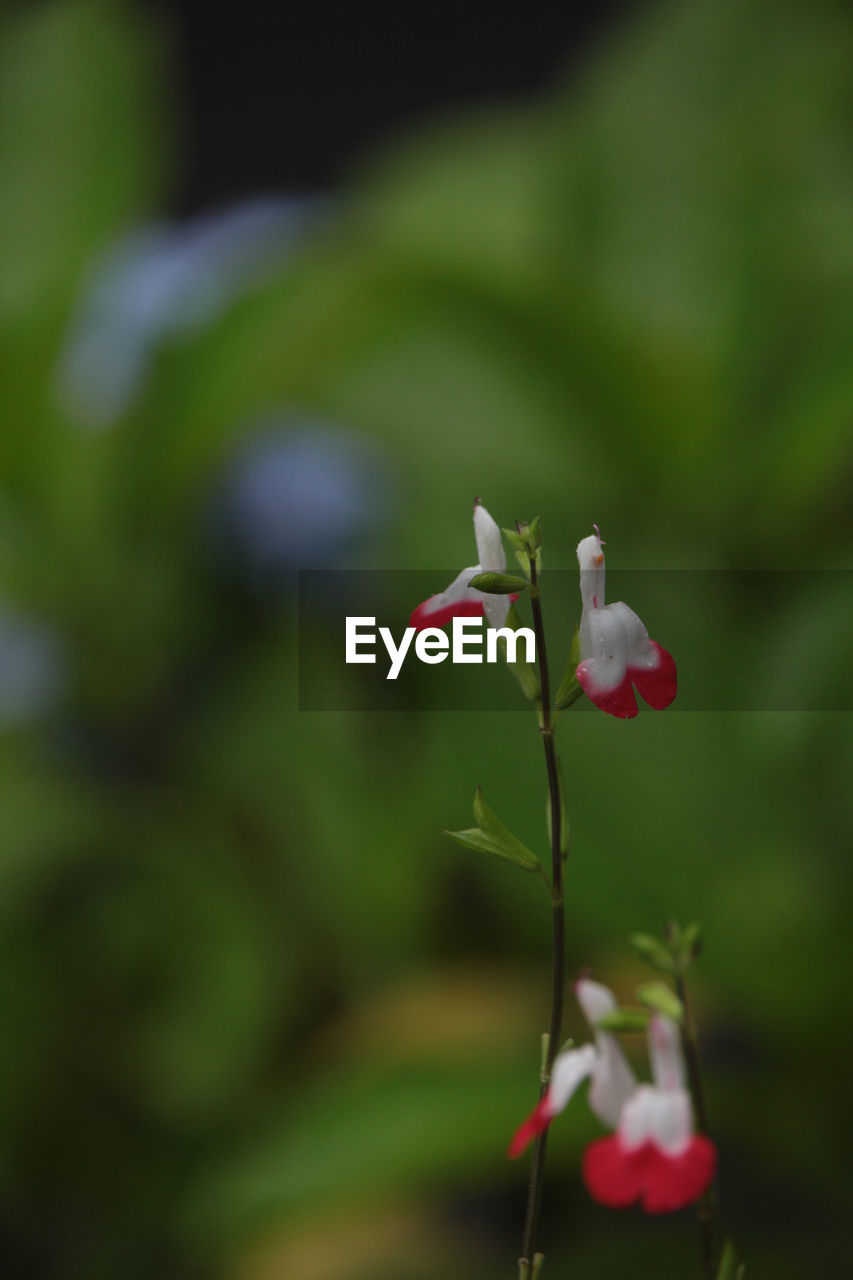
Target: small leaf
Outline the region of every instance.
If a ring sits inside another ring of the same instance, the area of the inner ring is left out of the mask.
[[[662,983],[649,983],[637,989],[637,996],[648,1008],[665,1016],[680,1024],[683,1018],[683,1007],[680,1000],[670,988]]]
[[[557,768],[561,817],[560,832],[560,853],[564,859],[568,857],[570,842],[570,829],[568,812],[565,797],[560,758],[557,757]],[[546,829],[549,848],[551,840],[551,801],[549,792],[546,798]]]
[[[680,944],[685,960],[690,960],[700,956],[702,948],[702,926],[700,922],[693,922],[684,928],[681,935]]]
[[[737,1255],[731,1237],[725,1243],[719,1267],[716,1276],[716,1280],[743,1280],[746,1268],[744,1264],[738,1264]]]
[[[618,1033],[628,1033],[643,1032],[647,1029],[651,1014],[646,1010],[621,1008],[602,1016],[596,1023],[596,1028]]]
[[[537,870],[540,865],[538,858],[517,839],[497,817],[485,801],[481,787],[476,788],[474,800],[474,816],[485,836],[501,849],[503,856],[530,870]]]
[[[492,572],[476,574],[469,582],[470,587],[488,594],[504,594],[519,593],[527,589],[530,585],[527,579],[519,576]]]
[[[526,850],[521,856],[516,849],[512,849],[493,840],[480,827],[458,831],[445,830],[443,834],[448,836],[463,847],[494,855],[526,870],[535,872],[540,870],[540,864],[533,854]]]
[[[517,531],[506,529],[502,529],[502,533],[514,550],[518,552],[525,552],[526,545],[525,541]],[[526,555],[525,557],[525,565],[526,563]]]
[[[508,660],[507,642],[503,636],[498,636],[497,642],[499,653],[518,682],[526,698],[530,701],[537,701],[541,696],[541,686],[536,668],[525,660],[520,658],[513,662]],[[512,630],[517,630],[523,625],[521,619],[512,605],[507,616],[506,626]]]
[[[676,967],[672,957],[664,945],[650,934],[636,933],[630,936],[629,942],[645,961],[653,968],[660,972],[670,974],[675,972]]]
[[[579,634],[576,629],[572,642],[567,668],[556,693],[555,704],[558,710],[565,710],[581,697],[583,691],[577,679],[576,671],[580,661],[580,651]]]

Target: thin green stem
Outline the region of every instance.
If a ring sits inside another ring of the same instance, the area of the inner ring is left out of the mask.
[[[687,986],[684,972],[675,975],[676,990],[683,1008],[681,1035],[691,1093],[699,1130],[706,1137],[710,1136],[697,1038],[688,1000]],[[698,1212],[704,1280],[714,1280],[714,1230],[716,1214],[716,1195],[713,1185],[700,1198]]]
[[[552,965],[551,1010],[547,1049],[541,1081],[540,1099],[547,1089],[555,1057],[562,1041],[565,946],[563,886],[563,858],[561,852],[562,806],[558,767],[554,739],[554,717],[550,697],[550,682],[536,560],[532,556],[529,560],[531,589],[530,593],[541,687],[540,726],[545,756],[551,814],[552,896]],[[536,1255],[536,1240],[543,1188],[547,1135],[547,1128],[536,1139],[531,1166],[523,1240],[521,1265],[529,1270]]]

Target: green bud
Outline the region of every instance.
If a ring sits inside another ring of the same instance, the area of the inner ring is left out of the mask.
[[[670,974],[674,973],[676,969],[675,963],[668,949],[653,936],[642,933],[634,933],[629,940],[630,944],[647,963],[654,969],[660,972]]]
[[[641,1002],[653,1011],[661,1014],[680,1024],[683,1019],[683,1007],[681,1002],[672,990],[663,983],[650,983],[638,988],[637,995]]]
[[[527,529],[526,539],[531,551],[535,553],[540,548],[542,543],[541,528],[541,519],[538,515],[530,523]]]
[[[474,576],[468,584],[475,589],[488,594],[504,594],[519,593],[527,589],[530,585],[527,579],[519,576],[492,572],[485,572]]]
[[[648,1010],[621,1008],[605,1015],[597,1021],[596,1028],[616,1033],[629,1033],[644,1032],[647,1028],[651,1016]]]

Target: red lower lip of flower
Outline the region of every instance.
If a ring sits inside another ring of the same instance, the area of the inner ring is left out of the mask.
[[[454,617],[472,617],[484,615],[484,609],[482,604],[474,601],[466,601],[440,608],[431,612],[427,611],[431,600],[427,600],[418,606],[410,616],[409,625],[415,627],[419,631],[432,627],[440,628],[444,626]]]
[[[677,695],[677,674],[676,665],[670,654],[655,642],[651,643],[658,656],[658,664],[652,669],[629,666],[621,683],[614,688],[603,690],[595,684],[587,662],[582,662],[577,669],[577,679],[585,693],[598,708],[618,718],[632,718],[639,714],[632,683],[648,705],[655,709],[666,709]]]
[[[700,1135],[693,1136],[684,1151],[675,1156],[668,1154],[649,1140],[635,1148],[629,1148],[615,1135],[595,1141],[586,1150],[583,1161],[583,1177],[591,1196],[606,1207],[625,1208],[639,1201],[646,1213],[663,1213],[678,1210],[694,1202],[706,1191],[713,1179],[716,1167],[716,1149],[710,1140]]]
[[[654,709],[664,709],[670,705],[677,695],[677,676],[676,665],[670,654],[655,642],[651,642],[653,648],[657,653],[659,661],[657,666],[650,670],[629,667],[628,674],[646,703]]]
[[[455,617],[475,617],[484,615],[484,608],[481,602],[473,601],[464,601],[432,611],[427,611],[431,598],[418,606],[410,615],[409,624],[419,631],[429,628],[442,628]],[[512,594],[509,598],[513,603],[518,599],[518,595]]]
[[[508,1158],[515,1159],[521,1155],[532,1140],[545,1130],[551,1122],[553,1115],[548,1106],[547,1094],[514,1134],[507,1151]]]

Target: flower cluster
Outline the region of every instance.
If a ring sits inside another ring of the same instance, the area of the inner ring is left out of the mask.
[[[594,1043],[562,1051],[555,1059],[549,1087],[536,1108],[515,1133],[507,1153],[513,1159],[564,1110],[580,1083],[589,1076],[588,1102],[594,1114],[616,1133],[593,1142],[585,1152],[581,1171],[592,1198],[609,1207],[622,1208],[638,1202],[648,1214],[675,1211],[695,1201],[707,1190],[715,1174],[716,1150],[709,1138],[693,1132],[691,1101],[685,1086],[679,1029],[673,1021],[657,1013],[649,1023],[648,1042],[653,1084],[638,1084],[616,1038],[596,1025],[618,1006],[613,995],[604,985],[585,979],[575,984],[577,999],[594,1033]]]
[[[590,700],[603,711],[623,720],[638,715],[634,686],[653,709],[664,709],[672,703],[677,693],[676,665],[670,654],[650,638],[639,616],[624,601],[605,605],[605,574],[603,544],[596,526],[596,533],[583,539],[577,547],[583,608],[579,630],[580,662],[576,670],[577,681]],[[488,594],[471,587],[469,582],[482,572],[506,573],[506,558],[499,526],[478,499],[474,506],[474,527],[479,563],[462,570],[444,591],[432,596],[417,607],[410,616],[410,625],[419,630],[444,627],[455,616],[484,616],[491,627],[504,627],[514,595]]]

